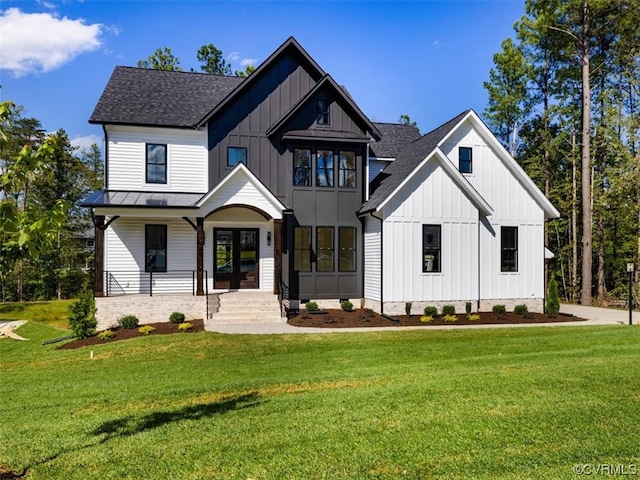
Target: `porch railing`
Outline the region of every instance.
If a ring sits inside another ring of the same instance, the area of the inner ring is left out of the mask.
[[[282,278],[279,278],[279,284],[278,299],[280,307],[282,317],[287,316],[290,310],[290,304],[289,289],[288,285],[283,282]]]
[[[195,296],[197,292],[197,270],[171,270],[164,272],[124,271],[105,271],[105,296],[115,296],[141,294],[152,296],[156,294],[190,293]],[[203,273],[203,284],[204,294],[208,295],[208,274],[206,270]]]

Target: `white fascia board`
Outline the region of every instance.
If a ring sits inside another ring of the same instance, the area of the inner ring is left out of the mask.
[[[128,217],[129,218],[160,219],[173,219],[185,217],[190,217],[194,216],[195,208],[169,208],[137,207],[95,207],[95,215],[100,215],[108,217],[118,216],[122,218]]]
[[[480,131],[481,135],[487,144],[496,151],[508,169],[532,196],[545,213],[545,219],[560,218],[560,213],[546,197],[533,181],[499,141],[475,112],[471,109],[460,121],[441,141],[438,145],[440,148],[448,139],[465,121],[470,120],[473,124]]]
[[[370,156],[369,159],[371,160],[375,160],[391,162],[395,161],[396,158],[394,157],[380,157]]]

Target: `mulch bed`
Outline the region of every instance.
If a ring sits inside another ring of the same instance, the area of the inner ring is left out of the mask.
[[[306,319],[303,312],[295,316],[289,318],[288,323],[295,326],[305,327],[332,328],[377,327],[393,327],[450,325],[455,326],[459,325],[506,324],[520,324],[543,323],[578,321],[586,321],[584,319],[562,314],[555,316],[549,316],[545,314],[529,313],[526,318],[511,312],[503,314],[497,314],[490,312],[480,312],[481,319],[477,321],[470,321],[465,314],[456,314],[457,322],[445,322],[442,316],[438,316],[428,323],[420,322],[421,315],[413,315],[409,317],[402,315],[393,316],[394,321],[378,314],[368,314],[363,310],[355,310],[349,313],[339,309],[337,310],[326,310],[327,313],[313,314],[306,314]]]
[[[74,349],[94,345],[100,345],[110,343],[115,341],[138,337],[143,337],[148,335],[140,334],[137,328],[133,329],[116,328],[118,329],[112,329],[115,335],[112,339],[106,340],[101,340],[97,335],[84,339],[77,339],[57,347],[59,349]],[[144,324],[154,327],[155,330],[147,336],[153,336],[165,334],[187,334],[204,330],[204,323],[202,319],[188,321],[193,325],[190,329],[183,332],[178,331],[177,325],[167,322]]]

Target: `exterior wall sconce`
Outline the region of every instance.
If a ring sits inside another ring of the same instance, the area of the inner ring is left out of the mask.
[[[269,230],[267,233],[267,245],[270,246],[271,246],[271,233]]]

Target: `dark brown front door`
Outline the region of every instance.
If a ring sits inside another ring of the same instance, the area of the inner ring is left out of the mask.
[[[214,231],[215,242],[214,261],[215,268],[214,277],[214,284],[216,289],[259,289],[259,275],[258,229],[216,229]]]

